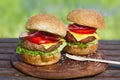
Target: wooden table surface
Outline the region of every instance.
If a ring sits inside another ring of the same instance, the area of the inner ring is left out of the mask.
[[[15,49],[17,46],[18,39],[14,38],[3,38],[5,39],[0,39],[0,80],[43,80],[41,79],[40,79],[28,76],[23,74],[12,67],[10,61],[11,55],[12,57],[15,52]],[[105,54],[106,55],[106,59],[111,60],[113,60],[120,61],[120,41],[118,40],[102,40],[100,41],[99,42],[99,47],[98,51],[99,51]],[[92,77],[82,78],[80,79],[85,80],[120,80],[120,65],[117,65],[109,64],[109,66],[106,71],[102,73]]]

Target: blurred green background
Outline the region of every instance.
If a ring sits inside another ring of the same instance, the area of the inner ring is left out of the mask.
[[[25,27],[24,27],[26,22],[28,18],[34,15],[41,13],[47,13],[52,14],[59,18],[63,20],[65,24],[66,24],[70,23],[66,20],[67,13],[74,9],[79,8],[85,8],[95,10],[99,12],[104,18],[105,19],[106,27],[104,30],[97,30],[98,34],[100,35],[101,39],[108,40],[119,40],[120,38],[120,5],[120,1],[118,0],[0,0],[0,37],[3,38],[13,38],[13,37],[17,38],[19,35],[21,33],[25,31]]]

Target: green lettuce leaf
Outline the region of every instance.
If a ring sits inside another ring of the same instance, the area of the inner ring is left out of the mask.
[[[81,48],[87,48],[85,47],[90,46],[94,44],[98,43],[98,40],[94,40],[94,41],[86,43],[76,42],[67,42],[67,45],[70,46],[76,45]]]
[[[19,43],[17,49],[16,48],[16,53],[21,54],[23,53],[28,54],[34,56],[38,55],[45,56],[50,56],[55,54],[61,52],[66,45],[66,42],[65,41],[61,43],[63,44],[59,46],[61,47],[59,47],[55,50],[51,52],[46,52],[48,53],[36,50],[29,50],[25,48],[24,49],[21,45],[21,43]]]

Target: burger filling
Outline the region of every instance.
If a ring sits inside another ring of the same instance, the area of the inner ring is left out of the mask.
[[[87,26],[80,25],[73,23],[75,24],[72,24],[68,25],[68,29],[67,34],[65,37],[67,41],[67,45],[70,46],[74,45],[78,45],[78,47],[83,48],[87,48],[85,47],[89,46],[93,44],[97,44],[99,38],[96,32],[96,28],[89,27]]]
[[[43,44],[36,44],[31,42],[27,40],[26,40],[22,42],[21,45],[22,46],[27,49],[32,50],[37,50],[45,52],[50,52],[58,48],[62,43],[62,41],[54,42],[56,43]]]
[[[23,38],[23,34],[21,38],[20,36],[21,41],[20,41],[16,50],[17,53],[20,54],[25,53],[23,54],[28,54],[34,56],[38,55],[45,56],[49,56],[53,55],[57,53],[60,53],[62,49],[66,46],[66,44],[65,40],[60,37],[60,36],[52,34],[52,33],[45,32],[41,31],[36,31],[38,32],[29,32],[25,37],[25,34]]]

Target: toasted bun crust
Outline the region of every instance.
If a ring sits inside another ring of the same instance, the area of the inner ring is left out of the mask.
[[[95,53],[98,47],[98,44],[93,44],[93,45],[86,47],[88,48],[83,48],[83,49],[78,47],[77,45],[70,46],[66,46],[64,49],[64,51],[65,51],[71,54],[76,55],[87,55],[93,53]]]
[[[53,64],[59,61],[61,56],[61,54],[59,53],[57,53],[51,56],[45,56],[47,57],[38,55],[36,56],[32,56],[24,53],[22,54],[21,55],[21,56],[24,62],[25,62],[32,65],[39,66],[48,65]]]
[[[91,27],[103,29],[105,26],[104,20],[102,16],[98,13],[92,10],[82,9],[75,9],[77,10],[73,10],[68,14],[67,18],[68,20],[78,24]]]
[[[31,30],[37,30],[44,31],[52,33],[57,34],[63,37],[66,35],[66,31],[65,24],[59,19],[54,16],[47,14],[39,14],[35,16],[34,16],[29,19],[28,20],[26,24],[26,29]]]

